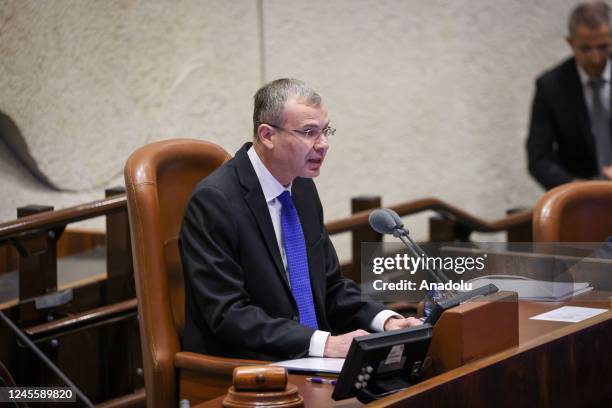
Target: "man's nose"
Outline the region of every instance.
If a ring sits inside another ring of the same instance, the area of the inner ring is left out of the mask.
[[[317,151],[326,150],[329,148],[329,137],[324,134],[321,134],[317,139],[315,142],[314,146],[313,146]]]
[[[604,53],[600,50],[596,48],[592,48],[587,51],[587,55],[589,59],[592,63],[600,63],[607,59],[610,55],[606,52]]]
[[[603,57],[599,52],[595,51],[594,51],[590,53],[590,59],[592,62],[597,64],[598,63],[602,62],[603,58]]]

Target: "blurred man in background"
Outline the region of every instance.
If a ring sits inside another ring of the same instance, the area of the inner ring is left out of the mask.
[[[611,76],[609,6],[603,2],[579,4],[572,12],[569,18],[569,34],[567,41],[573,51],[573,56],[539,77],[536,82],[527,146],[529,172],[544,188],[549,189],[574,180],[595,178],[612,180],[612,145],[610,127],[610,80]]]

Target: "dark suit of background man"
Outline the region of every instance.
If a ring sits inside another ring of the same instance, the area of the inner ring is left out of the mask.
[[[578,5],[571,14],[569,20],[569,36],[567,40],[575,56],[563,62],[537,79],[527,146],[529,169],[530,173],[544,188],[549,189],[574,180],[595,178],[612,179],[612,147],[610,127],[610,85],[611,71],[610,54],[609,8],[605,3],[598,2]]]
[[[274,360],[312,356],[345,357],[353,337],[366,334],[365,330],[390,330],[419,324],[418,319],[401,317],[377,303],[362,301],[358,285],[340,274],[338,259],[324,225],[322,207],[312,178],[318,176],[329,147],[329,138],[335,131],[329,124],[328,114],[319,94],[300,81],[282,78],[265,85],[255,95],[253,143],[246,143],[230,161],[198,184],[187,207],[180,236],[180,249],[185,275],[186,302],[183,350],[223,356]],[[284,201],[290,193],[293,205]],[[293,281],[300,272],[305,279]],[[301,245],[303,252],[294,250]],[[294,207],[294,216],[288,213]]]

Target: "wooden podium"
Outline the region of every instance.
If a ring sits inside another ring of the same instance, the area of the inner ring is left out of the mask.
[[[424,376],[429,377],[443,373],[466,364],[472,361],[518,345],[519,341],[519,325],[518,298],[516,292],[497,292],[474,301],[470,301],[445,311],[435,325],[433,331],[433,336],[428,355],[428,362]]]

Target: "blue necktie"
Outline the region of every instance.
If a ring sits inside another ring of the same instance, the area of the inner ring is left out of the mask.
[[[309,275],[308,262],[304,237],[299,218],[289,191],[284,191],[278,198],[282,205],[281,216],[281,224],[287,262],[287,266],[292,293],[296,302],[298,308],[300,323],[311,328],[318,329],[317,321]]]

